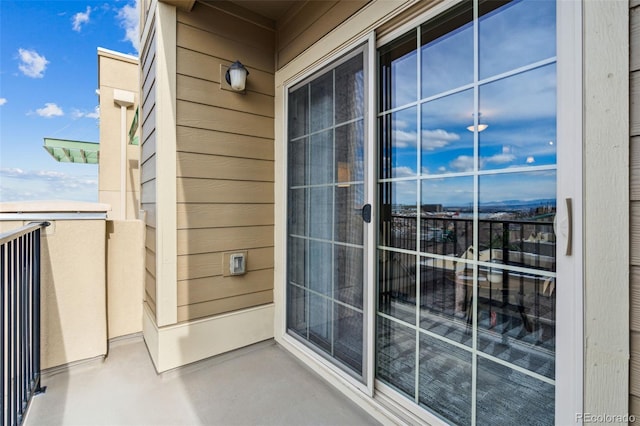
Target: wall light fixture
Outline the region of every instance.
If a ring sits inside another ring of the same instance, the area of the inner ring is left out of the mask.
[[[244,91],[246,84],[246,78],[249,72],[243,64],[239,61],[235,61],[227,70],[225,76],[226,81],[231,87],[235,91]]]

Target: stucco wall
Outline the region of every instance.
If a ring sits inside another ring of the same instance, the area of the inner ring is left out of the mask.
[[[138,61],[131,56],[109,51],[104,49],[98,49],[98,68],[100,99],[100,149],[99,172],[99,186],[98,190],[99,202],[108,204],[112,207],[108,214],[108,219],[137,219],[140,203],[140,172],[139,168],[140,146],[128,144],[128,134],[138,102]],[[124,90],[134,94],[134,104],[127,108],[125,126],[127,142],[125,146],[122,140],[121,108],[114,100],[114,90]],[[126,149],[125,174],[125,195],[126,212],[124,218],[121,212],[121,176],[122,172],[121,157],[121,149]]]
[[[145,249],[144,244],[144,225],[142,221],[135,220],[123,221],[114,221],[108,220],[106,224],[106,289],[108,332],[109,339],[142,331],[142,320]]]
[[[105,275],[105,220],[54,220],[41,236],[41,367],[45,369],[81,360],[105,355],[107,351],[106,296]],[[0,232],[7,232],[22,226],[31,221],[0,221]]]

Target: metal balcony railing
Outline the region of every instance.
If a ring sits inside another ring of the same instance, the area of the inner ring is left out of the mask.
[[[40,243],[41,229],[49,225],[48,221],[30,224],[11,232],[0,234],[0,356],[2,360],[0,371],[1,395],[0,400],[2,420],[0,425],[22,425],[31,398],[45,389],[40,386],[40,257],[41,250]]]
[[[555,258],[556,252],[553,221],[551,215],[519,219],[477,219],[450,217],[420,217],[394,214],[381,223],[380,242],[382,246],[422,253],[418,264],[415,255],[400,251],[383,251],[379,260],[378,294],[381,311],[389,311],[393,302],[415,306],[419,294],[419,307],[424,313],[453,318],[470,317],[469,309],[473,295],[473,274],[470,262],[475,259],[480,263],[477,269],[477,294],[479,307],[496,316],[487,320],[491,326],[500,322],[500,318],[513,324],[524,323],[526,331],[531,330],[530,317],[537,323],[553,323],[555,319]],[[478,227],[477,231],[478,249],[474,256],[474,226]],[[522,320],[511,321],[514,317]]]

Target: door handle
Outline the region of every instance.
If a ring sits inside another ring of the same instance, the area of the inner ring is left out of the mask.
[[[573,213],[572,198],[565,198],[565,202],[567,213],[565,217],[561,219],[557,214],[554,218],[553,227],[555,235],[560,235],[566,238],[565,255],[570,256],[572,255],[573,223]]]
[[[572,198],[566,198],[565,200],[567,211],[567,233],[566,237],[567,239],[565,255],[570,257],[572,254],[572,249],[573,217]]]
[[[362,208],[361,214],[362,214],[363,221],[367,223],[371,223],[372,217],[372,208],[371,204],[365,204]]]

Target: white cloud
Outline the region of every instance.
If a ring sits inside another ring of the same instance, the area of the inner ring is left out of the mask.
[[[473,171],[474,165],[474,159],[472,156],[460,155],[449,164],[454,169],[459,172],[466,172]]]
[[[0,106],[1,106],[7,103],[7,99],[5,98],[0,98]]]
[[[75,108],[72,112],[72,117],[77,119],[78,118],[87,118],[98,119],[99,117],[99,106],[96,106],[93,111],[89,112],[83,111],[76,109]]]
[[[455,133],[448,132],[442,129],[438,129],[434,130],[422,130],[422,143],[423,149],[430,150],[434,150],[440,148],[446,147],[450,143],[460,139],[459,135]]]
[[[393,172],[392,176],[396,178],[407,177],[415,176],[416,172],[409,167],[405,166],[399,166],[393,168]]]
[[[79,32],[82,30],[82,26],[90,22],[91,7],[87,6],[86,13],[79,12],[74,15],[72,19],[72,26],[73,30]]]
[[[49,118],[57,116],[63,116],[64,114],[63,110],[58,106],[54,103],[46,103],[44,107],[36,110],[37,115],[47,118]]]
[[[97,189],[98,185],[96,168],[91,171],[95,174],[86,174],[87,168],[83,170],[84,174],[77,175],[49,170],[34,170],[28,171],[18,168],[0,168],[0,201],[54,200],[60,200],[97,201]]]
[[[501,154],[496,154],[490,157],[483,158],[482,161],[487,162],[485,163],[504,164],[509,163],[515,160],[516,156],[510,153],[499,153]]]
[[[34,50],[29,50],[20,48],[18,51],[19,57],[21,62],[18,69],[23,72],[24,75],[34,78],[43,78],[48,62],[45,57],[39,54]]]
[[[137,52],[139,51],[139,0],[135,0],[133,5],[128,4],[118,11],[117,16],[117,20],[119,21],[120,25],[125,31],[125,40],[130,41]]]
[[[417,136],[415,131],[397,130],[393,132],[393,143],[395,148],[401,148],[416,147]]]

